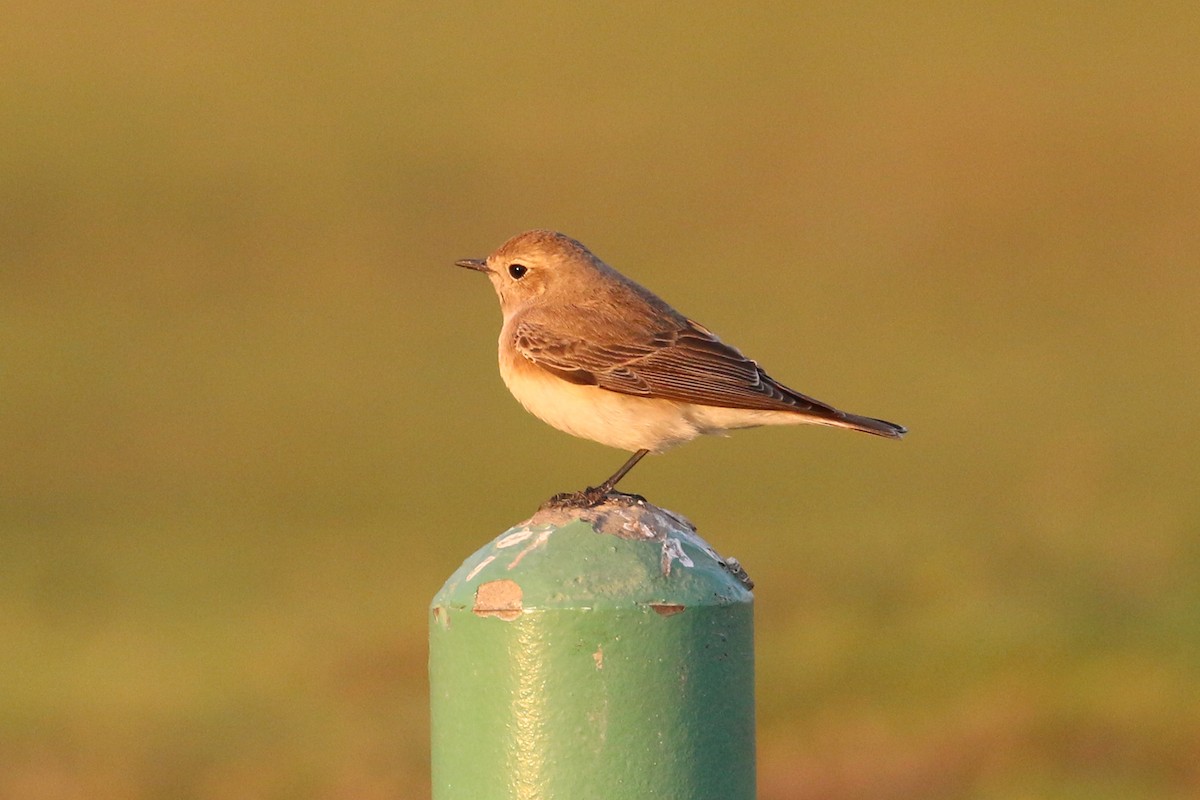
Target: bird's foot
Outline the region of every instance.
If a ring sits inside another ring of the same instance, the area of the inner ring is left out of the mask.
[[[567,492],[556,494],[544,502],[539,507],[539,511],[577,508],[586,508],[595,504],[587,495],[585,491],[577,491],[575,492]]]
[[[645,498],[639,495],[607,490],[602,487],[590,487],[580,491],[562,493],[555,495],[546,501],[540,506],[538,510],[581,509],[591,508],[605,501],[614,501],[629,505],[645,502]]]

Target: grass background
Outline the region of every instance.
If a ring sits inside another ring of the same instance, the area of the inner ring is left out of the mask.
[[[523,413],[501,385],[493,358],[499,315],[485,281],[449,266],[531,226],[560,228],[754,356],[787,384],[853,411],[895,419],[913,430],[900,445],[826,429],[755,431],[696,443],[641,465],[624,487],[689,516],[720,552],[738,557],[757,581],[761,798],[789,798],[1185,798],[1200,794],[1200,509],[1196,489],[1200,271],[1200,15],[1192,4],[863,4],[841,7],[524,3],[88,5],[9,3],[0,43],[0,798],[379,798],[427,796],[426,603],[462,559],[554,492],[598,481],[625,456],[557,433]]]

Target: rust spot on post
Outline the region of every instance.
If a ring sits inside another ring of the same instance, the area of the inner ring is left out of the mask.
[[[522,598],[523,594],[521,587],[514,580],[502,579],[481,584],[476,591],[473,613],[480,617],[495,616],[505,621],[511,621],[520,617],[523,612]]]
[[[665,603],[649,603],[650,607],[661,616],[671,616],[680,613],[685,610],[685,606],[681,604]]]

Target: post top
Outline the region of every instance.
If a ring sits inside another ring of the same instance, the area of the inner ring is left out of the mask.
[[[556,608],[608,608],[644,606],[661,614],[673,614],[695,605],[724,605],[752,602],[752,583],[735,559],[724,559],[696,533],[695,527],[682,516],[630,495],[615,495],[593,507],[545,509],[501,534],[466,560],[438,592],[431,605],[436,618],[443,612],[470,609],[477,615],[513,620],[525,613]]]

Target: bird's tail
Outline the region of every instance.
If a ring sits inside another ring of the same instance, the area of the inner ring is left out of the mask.
[[[891,439],[900,439],[907,433],[907,429],[901,425],[880,419],[857,415],[848,413],[791,389],[771,379],[759,369],[759,374],[771,387],[782,395],[782,402],[789,405],[802,416],[804,421],[818,424],[855,430]]]
[[[901,439],[908,430],[903,426],[884,420],[841,412],[837,418],[829,418],[825,423],[892,439]]]

